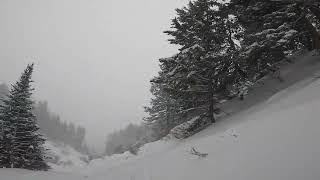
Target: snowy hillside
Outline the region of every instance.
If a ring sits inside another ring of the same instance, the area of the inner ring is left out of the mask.
[[[75,180],[81,179],[98,180],[208,180],[216,179],[221,180],[312,180],[320,179],[320,143],[318,143],[320,122],[318,118],[320,114],[320,100],[319,57],[312,57],[305,61],[297,62],[290,68],[284,69],[283,77],[287,81],[276,84],[272,79],[266,80],[264,86],[258,87],[243,103],[244,108],[231,108],[227,111],[232,114],[220,120],[216,124],[193,136],[184,140],[169,139],[147,144],[135,156],[127,152],[123,154],[91,161],[89,165],[72,168],[73,172],[60,172],[62,169],[54,169],[48,172],[33,172],[21,170],[0,170],[0,180],[14,179],[19,180],[40,180],[44,179]],[[193,147],[197,152],[208,155],[205,157],[201,157],[190,152]],[[63,157],[64,161],[70,157]],[[274,91],[269,92],[270,88]]]
[[[76,168],[83,167],[85,167],[89,161],[87,155],[82,154],[75,150],[71,147],[67,145],[56,143],[51,141],[47,141],[44,148],[48,149],[47,153],[48,159],[49,164],[52,169],[58,171],[71,171]]]
[[[92,172],[98,173],[100,178],[122,180],[130,179],[175,180],[213,179],[226,180],[236,179],[239,180],[256,180],[285,179],[296,180],[307,179],[314,180],[320,178],[320,145],[317,140],[320,135],[319,127],[320,125],[319,117],[320,99],[320,81],[316,80],[309,84],[305,80],[302,84],[306,87],[299,87],[291,88],[278,94],[265,103],[256,108],[238,114],[216,125],[221,127],[223,122],[223,128],[219,129],[212,127],[183,142],[174,141],[168,142],[158,142],[153,145],[149,144],[142,152],[142,157],[138,157],[111,168],[107,159],[105,162],[105,167],[100,166],[97,172],[97,167],[93,166]],[[209,155],[205,158],[195,156],[190,153],[192,146],[198,151]],[[148,155],[143,153],[152,149],[159,152]],[[237,124],[233,123],[235,121],[239,122]],[[153,148],[158,146],[162,148]]]

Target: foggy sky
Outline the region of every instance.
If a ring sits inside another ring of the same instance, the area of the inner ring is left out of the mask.
[[[170,45],[167,41],[168,37],[161,32],[170,28],[170,20],[175,14],[174,8],[179,8],[186,4],[189,0],[0,0],[0,80],[9,83],[14,83],[28,63],[35,62],[34,84],[36,89],[34,97],[38,100],[47,100],[52,111],[60,115],[63,120],[71,121],[86,127],[89,132],[88,137],[89,143],[98,147],[104,147],[103,143],[107,134],[126,125],[131,122],[139,123],[144,115],[142,106],[148,104],[151,96],[149,92],[149,80],[159,71],[157,58],[170,56],[176,52],[177,47]]]

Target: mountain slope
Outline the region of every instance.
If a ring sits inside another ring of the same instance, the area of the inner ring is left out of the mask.
[[[73,169],[77,169],[83,167],[85,167],[89,161],[89,160],[88,156],[81,153],[75,150],[75,149],[68,145],[62,143],[58,143],[51,141],[46,141],[45,146],[46,150],[47,148],[47,156],[49,157],[47,161],[52,169],[56,170],[57,171],[65,171],[69,172]]]
[[[0,170],[0,180],[14,179],[19,180],[57,179],[64,180],[82,179],[97,180],[208,180],[216,179],[221,180],[299,180],[303,179],[310,180],[320,179],[320,143],[318,143],[320,122],[320,81],[319,77],[320,57],[306,57],[301,61],[297,62],[290,67],[282,69],[285,82],[277,82],[272,79],[265,79],[265,84],[258,87],[243,102],[237,101],[243,107],[235,108],[238,106],[225,105],[226,109],[231,115],[223,118],[214,125],[199,133],[187,139],[181,141],[173,139],[159,141],[144,145],[136,156],[127,152],[121,155],[116,155],[102,159],[94,160],[86,167],[79,167],[71,173],[45,172],[33,172],[18,170]],[[193,146],[197,152],[209,154],[205,157],[200,157],[191,153]]]
[[[297,78],[310,77],[294,84],[286,88],[271,97],[266,95],[264,100],[257,101],[255,106],[224,119],[216,124],[215,127],[211,127],[188,139],[181,141],[161,141],[149,144],[143,148],[137,157],[132,156],[107,158],[98,162],[92,162],[88,174],[94,174],[96,179],[104,179],[125,180],[129,179],[144,180],[192,180],[196,179],[207,180],[215,179],[224,180],[253,180],[288,179],[292,180],[309,179],[320,179],[320,145],[317,141],[320,136],[320,122],[318,118],[320,114],[320,82],[317,78],[315,66],[319,66],[319,57],[312,57],[307,66],[300,66],[302,72]],[[190,154],[192,146],[201,153],[208,153],[208,157],[203,158]],[[307,71],[307,67],[314,69]]]

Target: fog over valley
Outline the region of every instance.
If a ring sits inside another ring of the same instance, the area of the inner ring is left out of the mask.
[[[177,47],[167,44],[168,36],[161,33],[170,27],[169,19],[174,17],[174,9],[182,6],[187,0],[173,0],[154,1],[146,0],[121,2],[116,0],[105,1],[71,0],[66,1],[60,0],[32,0],[28,1],[10,0],[1,0],[0,5],[0,22],[1,26],[0,33],[0,80],[11,84],[17,79],[27,63],[35,62],[34,80],[36,100],[47,100],[52,111],[60,115],[61,119],[85,126],[88,131],[88,141],[90,145],[94,145],[100,152],[104,146],[104,142],[107,134],[124,127],[130,123],[141,123],[144,115],[143,105],[148,104],[151,96],[149,92],[150,85],[149,81],[159,70],[157,60],[164,55],[169,55],[176,52]]]

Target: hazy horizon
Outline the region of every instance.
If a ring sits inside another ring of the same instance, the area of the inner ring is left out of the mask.
[[[0,36],[1,40],[0,45],[0,80],[10,84],[16,81],[27,64],[33,62],[35,63],[34,84],[36,101],[44,100],[48,101],[50,109],[55,113],[60,115],[62,120],[70,121],[83,126],[88,130],[88,143],[100,149],[104,146],[104,141],[107,134],[124,127],[128,124],[141,122],[144,115],[143,106],[148,104],[151,96],[149,92],[150,85],[149,80],[159,71],[157,59],[169,56],[176,52],[177,47],[168,44],[167,38],[170,38],[161,32],[170,28],[171,20],[175,15],[174,9],[185,5],[188,0],[173,0],[156,1],[144,0],[120,2],[116,0],[105,1],[99,0],[71,0],[67,1],[33,0],[26,1],[12,0],[1,0],[0,5]]]

